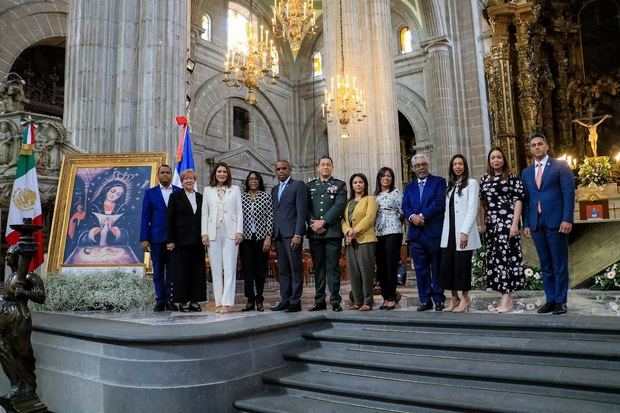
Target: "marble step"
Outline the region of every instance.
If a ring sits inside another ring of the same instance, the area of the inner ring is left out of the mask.
[[[265,394],[235,402],[233,406],[242,412],[257,413],[387,413],[440,413],[453,412],[453,410],[415,406],[375,401],[364,400],[336,395],[306,391],[287,390],[285,394],[275,388]]]
[[[349,367],[384,372],[407,373],[437,377],[446,377],[543,386],[550,387],[547,391],[553,392],[555,388],[571,389],[584,392],[583,397],[591,397],[588,392],[601,392],[599,399],[620,403],[620,383],[616,379],[620,374],[620,370],[608,370],[560,366],[548,363],[533,363],[498,360],[491,355],[487,356],[485,360],[473,360],[453,355],[447,351],[433,355],[406,354],[395,352],[369,352],[356,346],[338,348],[302,347],[285,352],[284,357],[290,362],[313,364],[320,366]]]
[[[395,347],[422,348],[442,348],[448,350],[456,349],[463,351],[493,353],[506,353],[540,355],[551,357],[566,357],[620,361],[620,344],[610,341],[551,338],[492,336],[485,336],[477,334],[454,334],[449,331],[438,331],[433,334],[418,334],[413,330],[398,330],[386,331],[382,329],[364,328],[359,329],[334,327],[329,329],[304,334],[305,339],[360,344],[371,344]]]
[[[536,411],[564,413],[568,412],[593,413],[620,413],[620,404],[592,399],[570,390],[560,394],[559,390],[550,395],[545,387],[498,383],[481,382],[473,380],[438,378],[410,374],[404,375],[391,372],[382,372],[360,369],[325,367],[317,370],[309,369],[307,365],[292,363],[289,367],[274,371],[264,376],[263,380],[267,384],[300,390],[345,396],[359,399],[362,405],[372,406],[377,401],[406,405],[462,411],[491,412],[496,411],[522,413],[530,413]]]

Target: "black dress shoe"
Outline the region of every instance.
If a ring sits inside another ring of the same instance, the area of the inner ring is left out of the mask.
[[[287,306],[287,304],[281,302],[276,305],[273,306],[269,309],[272,311],[282,311],[286,310]]]
[[[165,311],[166,307],[167,306],[163,303],[157,303],[154,307],[154,312],[161,312]]]
[[[435,304],[435,311],[443,311],[445,307],[444,303],[442,302]]]
[[[324,303],[315,303],[312,307],[308,308],[308,311],[312,312],[326,310],[326,304]]]
[[[254,303],[247,303],[245,307],[240,311],[244,312],[253,311],[255,310],[255,306]]]
[[[419,305],[416,310],[419,311],[424,311],[431,310],[433,309],[433,305],[432,302],[427,302],[429,303],[424,303]]]
[[[283,311],[287,313],[300,312],[301,310],[301,305],[299,304],[292,304],[288,306],[287,307],[287,308]]]
[[[189,311],[192,312],[202,312],[202,308],[201,307],[198,303],[193,303],[193,302],[189,304]]]
[[[264,310],[264,306],[262,302],[261,303],[257,303],[256,306],[256,310],[260,312],[263,312]]]
[[[166,309],[169,311],[179,311],[178,307],[173,303],[168,302],[168,303],[165,304]]]
[[[554,310],[553,309],[553,314],[556,315],[566,314],[567,312],[567,307],[566,303],[562,303],[560,304],[556,304]]]
[[[343,310],[340,304],[338,303],[336,303],[332,305],[332,308],[334,312],[341,312]]]
[[[537,310],[537,313],[544,314],[554,312],[556,305],[555,303],[551,302],[547,302]]]

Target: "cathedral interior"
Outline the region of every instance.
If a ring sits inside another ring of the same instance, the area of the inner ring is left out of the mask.
[[[612,117],[599,125],[598,154],[614,156],[618,152],[620,112],[620,3],[616,0],[563,1],[545,0],[480,1],[430,0],[314,1],[316,27],[293,47],[287,39],[272,40],[278,80],[263,79],[250,103],[247,86],[224,82],[227,55],[247,25],[261,31],[270,29],[273,11],[270,1],[180,0],[104,5],[93,0],[47,1],[10,0],[0,6],[0,146],[0,207],[6,212],[17,159],[20,115],[28,113],[41,122],[37,142],[37,166],[45,212],[49,220],[63,154],[168,151],[171,161],[181,131],[173,119],[180,114],[189,115],[199,181],[205,182],[212,163],[225,159],[232,167],[238,182],[253,168],[272,178],[276,159],[290,159],[296,176],[304,180],[314,176],[316,157],[329,153],[335,161],[336,174],[344,178],[359,170],[371,177],[380,166],[393,166],[402,185],[412,178],[408,160],[417,152],[429,153],[435,174],[446,175],[446,162],[454,152],[466,154],[477,177],[485,171],[487,149],[498,144],[506,150],[512,170],[521,170],[529,161],[524,138],[533,130],[544,130],[555,156],[566,155],[578,160],[593,154],[588,141],[588,130],[574,122],[577,118],[587,123],[605,114]],[[356,77],[364,96],[365,117],[349,125],[350,138],[341,139],[338,122],[325,122],[322,111],[326,91],[337,75]]]

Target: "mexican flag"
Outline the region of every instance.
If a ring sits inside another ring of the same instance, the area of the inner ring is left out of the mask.
[[[6,238],[9,245],[18,244],[20,233],[10,228],[10,224],[19,224],[23,223],[23,218],[32,218],[34,224],[42,225],[43,221],[40,197],[36,170],[35,166],[36,164],[34,152],[35,140],[35,131],[38,126],[38,122],[33,121],[29,115],[27,119],[22,119],[22,144],[17,167],[16,176],[13,186],[7,223]],[[35,240],[39,245],[38,253],[34,256],[30,266],[30,271],[34,271],[43,264],[43,233],[40,231],[34,234]]]

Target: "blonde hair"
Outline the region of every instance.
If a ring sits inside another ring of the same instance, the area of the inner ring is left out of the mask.
[[[185,178],[186,177],[190,175],[196,180],[197,176],[194,170],[190,169],[187,169],[183,171],[182,172],[180,175],[180,181],[183,181]]]

